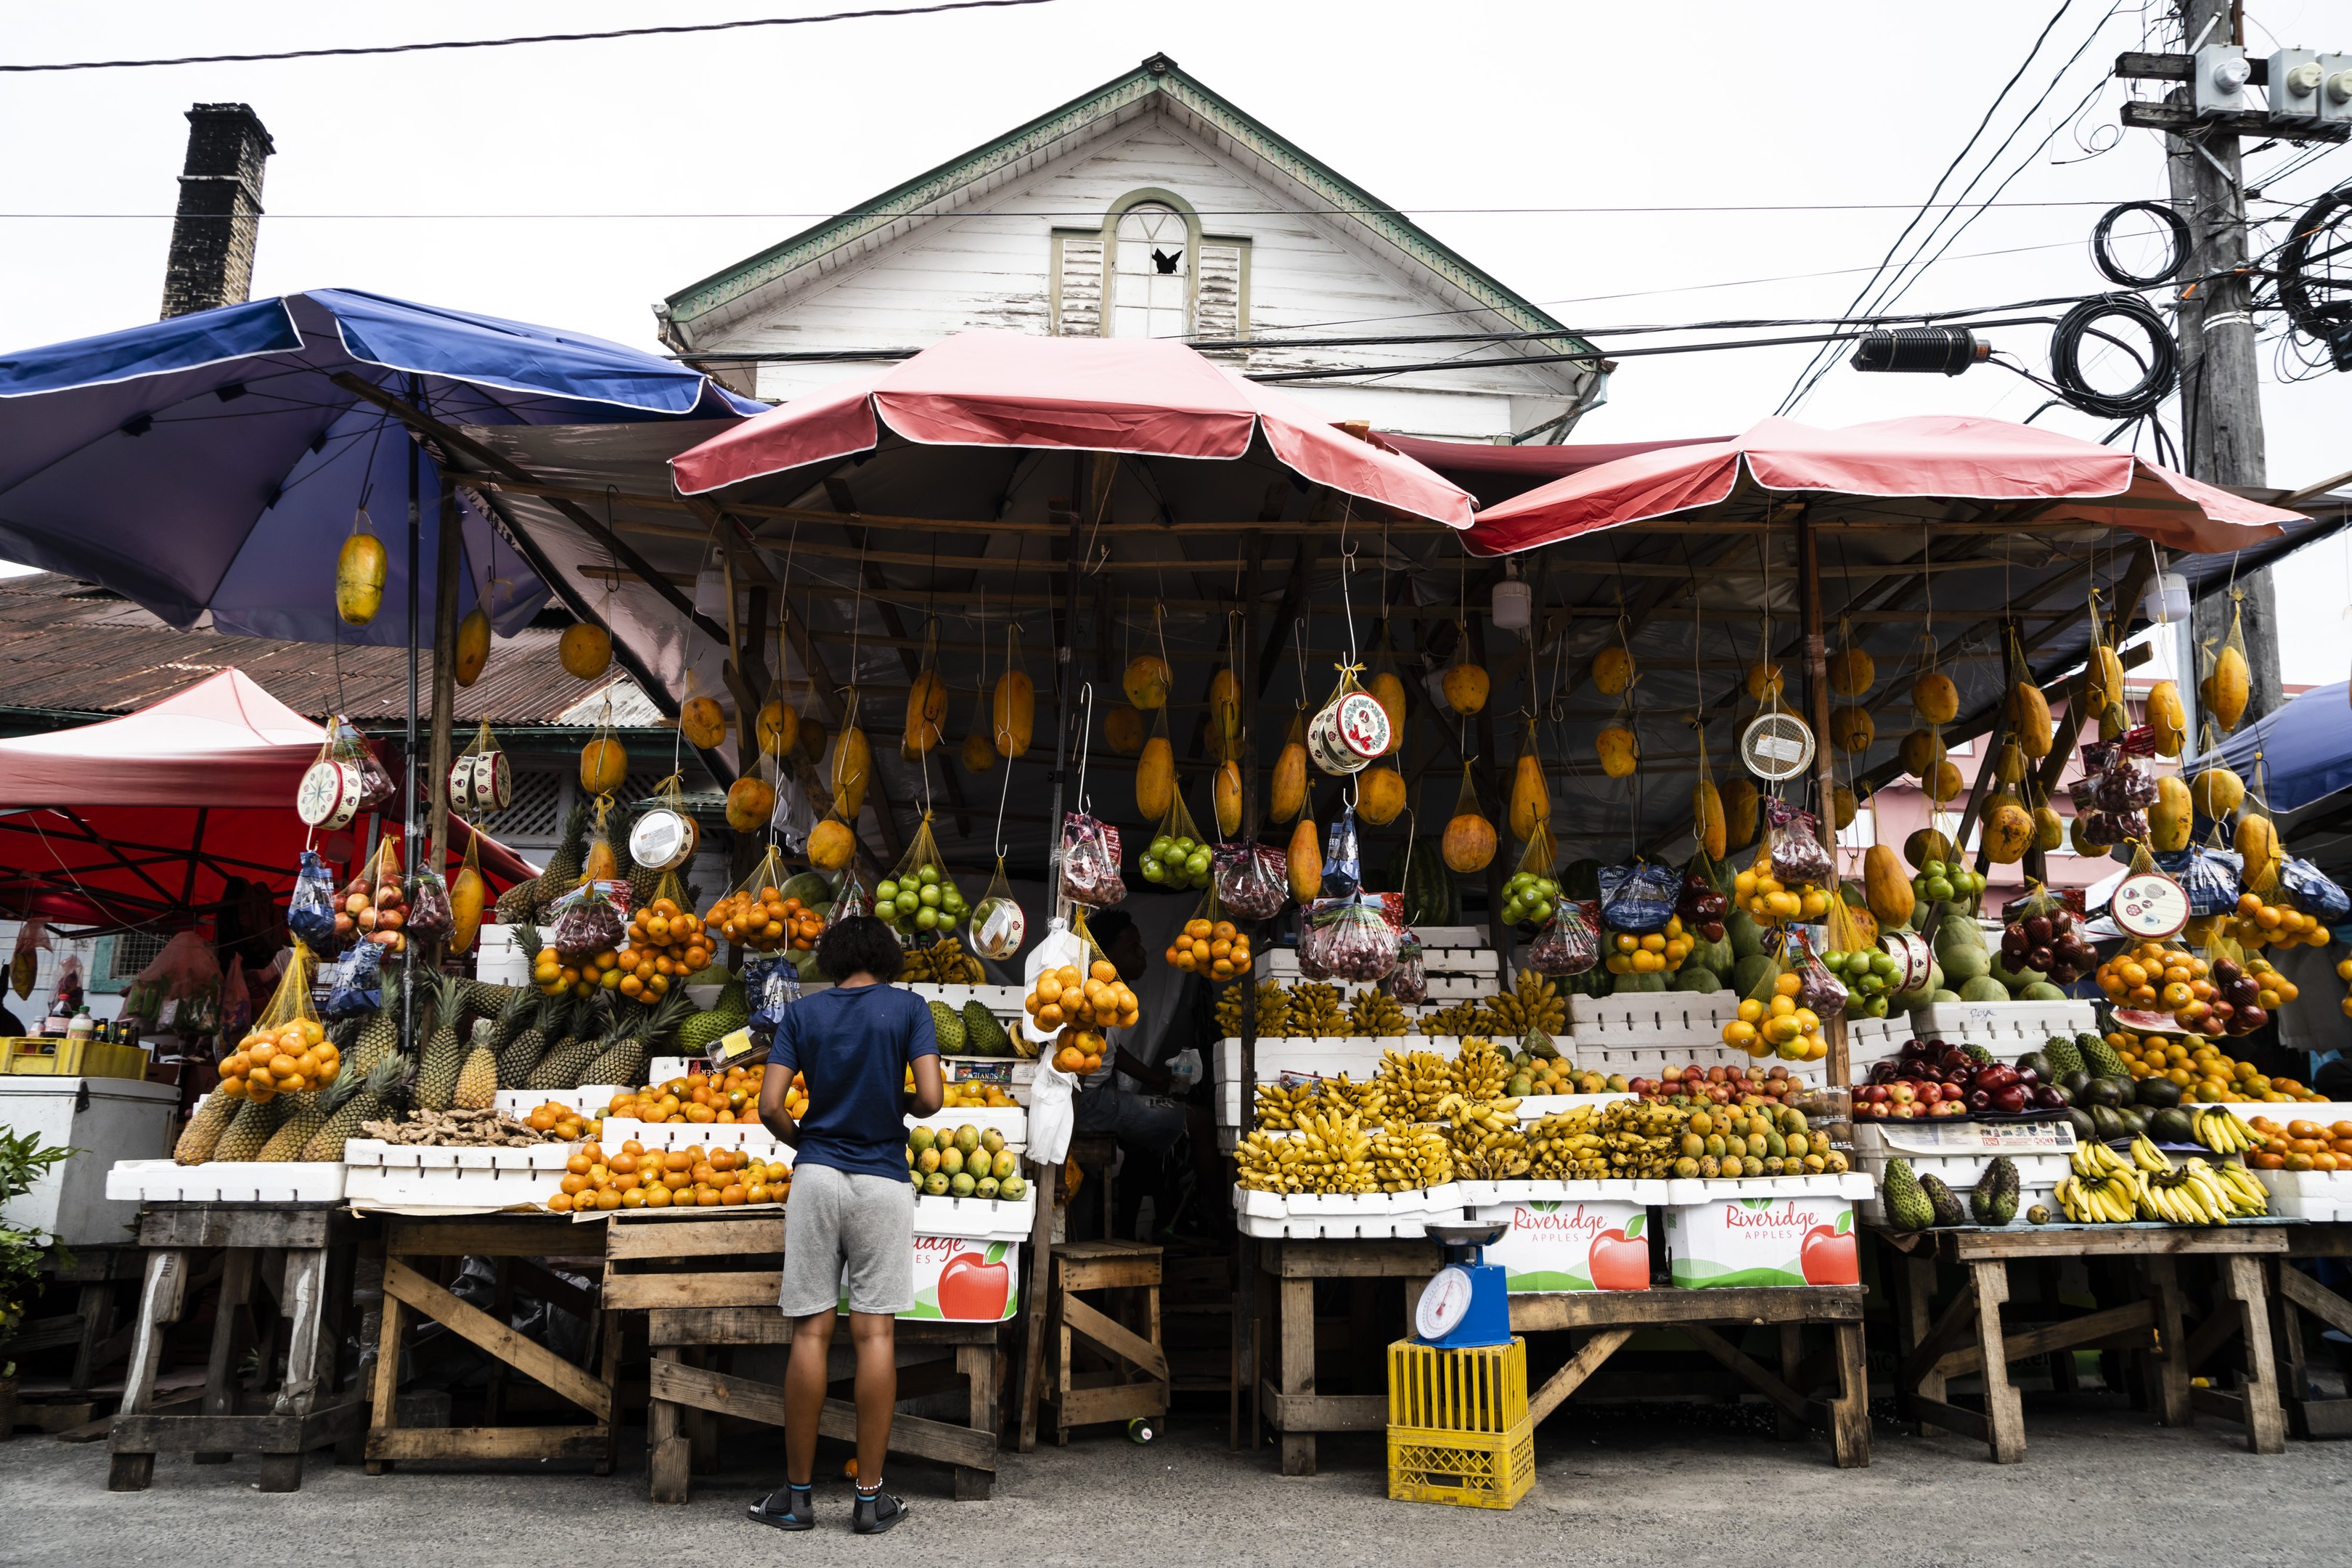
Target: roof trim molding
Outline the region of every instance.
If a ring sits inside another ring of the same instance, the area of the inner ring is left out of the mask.
[[[1154,55],[1133,70],[991,142],[669,297],[661,309],[662,334],[676,349],[689,350],[693,322],[791,273],[895,225],[943,212],[959,195],[1158,95],[1324,201],[1341,221],[1356,224],[1461,294],[1523,331],[1559,331],[1561,341],[1578,350],[1591,347],[1558,321],[1389,206],[1179,68],[1164,55]]]

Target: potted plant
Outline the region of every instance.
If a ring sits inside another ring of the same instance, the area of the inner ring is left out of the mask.
[[[7,1346],[40,1293],[40,1263],[52,1239],[37,1230],[0,1221],[0,1440],[6,1440],[13,1433],[18,1389],[16,1367],[5,1355]],[[0,1208],[26,1193],[54,1165],[74,1153],[69,1148],[42,1146],[36,1134],[15,1135],[10,1128],[0,1127]]]

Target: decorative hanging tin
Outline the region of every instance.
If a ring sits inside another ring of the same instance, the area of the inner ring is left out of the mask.
[[[698,843],[698,827],[683,805],[681,775],[673,774],[656,787],[657,804],[638,815],[629,831],[628,847],[635,863],[643,868],[662,872],[682,866],[693,858]]]
[[[1360,772],[1390,749],[1394,733],[1386,710],[1357,683],[1361,666],[1338,666],[1340,678],[1330,697],[1307,725],[1307,750],[1318,769],[1331,775],[1347,776]]]

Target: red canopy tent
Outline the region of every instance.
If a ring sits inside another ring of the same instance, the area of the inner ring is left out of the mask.
[[[1661,447],[1586,468],[1482,511],[1463,542],[1476,554],[1505,554],[1637,521],[1696,515],[1746,497],[1816,497],[1851,513],[1876,501],[1939,500],[2042,502],[2038,522],[2076,521],[2130,531],[2173,550],[2221,553],[2255,544],[2304,517],[2243,499],[2117,449],[2049,430],[1978,416],[1933,416],[1901,418],[1828,430],[1769,417],[1731,440]]]
[[[222,906],[233,878],[261,886],[280,901],[290,891],[299,854],[313,835],[292,810],[297,787],[327,734],[233,668],[126,717],[56,733],[0,741],[0,913],[98,930],[181,926]],[[486,879],[501,888],[535,873],[516,853],[482,835],[477,859]],[[341,861],[364,852],[368,838],[355,831]]]

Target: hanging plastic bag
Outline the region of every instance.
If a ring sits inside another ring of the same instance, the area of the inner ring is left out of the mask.
[[[28,999],[37,978],[38,952],[52,947],[46,919],[33,916],[19,926],[11,962],[9,984],[20,999]]]
[[[242,1036],[250,1026],[253,1011],[242,955],[233,955],[229,966],[224,971],[220,997],[218,1037],[224,1047],[230,1039]],[[58,989],[64,989],[63,968],[61,964]],[[69,955],[65,963],[73,963],[77,961]],[[184,1035],[188,1030],[175,1025]]]
[[[1538,822],[1533,836],[1525,843],[1512,875],[1504,887],[1503,922],[1528,931],[1538,930],[1551,920],[1560,900],[1560,887],[1553,873],[1556,852],[1549,827]]]
[[[192,1005],[198,1006],[216,992],[222,976],[214,947],[192,930],[175,933],[125,991],[122,1014],[155,1024]]]
[[[1362,877],[1358,826],[1353,806],[1343,806],[1329,826],[1319,890],[1325,899],[1350,897],[1361,889]]]
[[[1005,870],[1004,858],[999,855],[994,874],[982,900],[971,909],[971,949],[981,957],[1002,962],[1017,952],[1025,940],[1025,916],[1011,890]]]
[[[1095,909],[1109,908],[1123,900],[1128,890],[1118,872],[1121,850],[1118,828],[1081,811],[1066,815],[1060,875],[1061,895],[1071,902]]]
[[[404,927],[413,937],[427,941],[436,941],[446,937],[454,928],[455,921],[448,888],[438,872],[425,871],[415,877],[409,889],[409,910]]]
[[[295,885],[289,900],[287,925],[293,935],[320,952],[332,952],[341,944],[337,922],[338,902],[332,878],[318,854],[307,849],[301,853]]]
[[[890,878],[883,879],[875,889],[875,911],[906,939],[925,940],[951,932],[963,923],[970,911],[967,901],[944,863],[932,831],[930,813],[926,812],[917,833]]]
[[[326,1018],[334,1019],[377,1012],[383,1005],[382,967],[383,949],[369,942],[354,947],[347,958],[331,968],[334,978],[322,1010]]]
[[[751,1027],[772,1034],[782,1023],[784,1011],[803,995],[798,968],[790,956],[779,955],[751,960],[744,965],[741,974]]]
[[[1391,921],[1381,894],[1318,900],[1303,912],[1298,954],[1301,973],[1312,978],[1372,982],[1384,978],[1396,964],[1402,922]]]
[[[1197,903],[1193,911],[1164,952],[1169,965],[1187,973],[1196,973],[1218,985],[1250,973],[1253,956],[1250,937],[1234,924],[1213,886]]]
[[[360,792],[355,811],[372,810],[392,800],[397,792],[394,781],[375,752],[373,746],[341,714],[331,718],[329,745],[331,749],[331,760],[351,763],[359,770]]]
[[[345,886],[342,919],[338,921],[338,932],[352,934],[397,953],[406,951],[405,927],[408,912],[400,841],[387,834],[380,841],[373,859]]]
[[[1527,965],[1544,976],[1556,978],[1580,974],[1591,970],[1600,958],[1600,936],[1586,918],[1581,906],[1572,900],[1557,900],[1553,916],[1544,923],[1528,947]]]
[[[834,887],[834,896],[825,918],[825,929],[829,930],[851,919],[873,914],[875,906],[872,893],[853,868],[843,872]]]
[[[1146,882],[1171,891],[1194,891],[1209,885],[1212,861],[1211,845],[1196,824],[1184,801],[1181,783],[1171,784],[1170,805],[1150,843],[1139,858],[1139,873]]]
[[[1801,885],[1824,886],[1834,877],[1834,868],[1829,851],[1821,843],[1818,822],[1814,816],[1777,796],[1766,799],[1762,805],[1769,826],[1769,842],[1772,876],[1790,889]]]
[[[236,1050],[220,1064],[221,1088],[228,1096],[265,1102],[279,1092],[310,1092],[331,1083],[340,1073],[340,1054],[326,1034],[312,1003],[311,988],[316,964],[310,948],[298,942],[292,949],[268,1007],[240,1039]]]
[[[1663,931],[1674,916],[1683,880],[1668,865],[1645,861],[1601,868],[1602,921],[1612,931],[1638,935]]]
[[[2233,912],[2242,890],[2241,859],[2233,851],[2193,844],[2184,850],[2154,854],[2154,865],[2176,880],[2189,898],[2192,919]]]
[[[1233,916],[1254,921],[1270,920],[1280,914],[1290,900],[1286,858],[1280,850],[1255,843],[1235,843],[1217,846],[1212,854],[1216,891],[1221,903]]]
[[[1396,964],[1380,984],[1381,989],[1401,1005],[1417,1005],[1427,1001],[1427,985],[1423,946],[1414,931],[1408,928],[1400,932]]]
[[[597,882],[590,881],[558,902],[562,906],[556,917],[551,940],[560,957],[568,964],[577,965],[618,949],[625,936],[627,920]]]
[[[772,844],[751,871],[702,917],[703,924],[743,951],[772,952],[791,944],[793,934],[792,921],[782,889],[791,877],[777,848]]]
[[[2340,923],[2352,914],[2352,896],[2309,860],[2289,856],[2283,860],[2278,873],[2280,885],[2293,897],[2298,909],[2329,925]]]
[[[1717,871],[1715,863],[1702,847],[1685,865],[1675,912],[1685,930],[1712,943],[1725,941],[1729,899],[1717,885]]]

